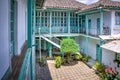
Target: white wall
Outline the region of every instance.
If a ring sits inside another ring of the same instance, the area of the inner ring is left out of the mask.
[[[96,45],[99,44],[99,40],[97,40],[89,38],[88,42],[89,40],[88,47],[88,52],[89,56],[91,56],[95,61],[96,59]]]
[[[102,63],[109,66],[110,67],[115,68],[113,67],[117,67],[117,72],[118,70],[120,74],[120,67],[119,69],[115,63],[114,64],[115,56],[115,52],[110,51],[105,49],[102,49]]]
[[[18,25],[17,23],[18,31],[18,35],[17,33],[18,39],[17,43],[18,45],[18,49],[17,53],[19,53],[16,55],[20,55],[21,51],[21,50],[26,39],[26,34],[27,36],[26,31],[27,24],[26,26],[27,23],[26,18],[27,14],[26,16],[27,5],[27,1],[25,0],[18,0],[18,19],[17,17],[18,21],[17,19],[18,23],[17,21]],[[25,22],[26,22],[26,23],[25,24]]]
[[[116,25],[115,22],[115,11],[111,11],[111,18],[112,16],[111,21],[111,27],[112,29],[111,33],[112,35],[116,34],[120,34],[120,25]]]
[[[100,14],[98,13],[94,14],[88,15],[88,19],[91,19],[91,28],[93,29],[90,29],[90,32],[94,35],[98,34],[97,33],[97,18],[100,18]]]
[[[93,28],[89,31],[94,35],[95,34],[97,34],[97,18],[100,18],[100,13],[94,13],[96,14],[92,14],[88,15],[88,19],[91,19],[91,28]],[[104,12],[103,15],[103,27],[111,27],[111,12]]]
[[[9,59],[10,61],[10,54],[9,56],[10,52],[10,49],[9,51],[10,45],[9,47],[10,43],[10,41],[9,43],[10,39],[9,36],[10,38],[9,33],[10,35],[9,30],[10,26],[9,17],[10,19],[9,13],[10,9],[9,11],[10,6],[9,8],[10,4],[9,6],[9,0],[0,0],[0,80],[1,80],[1,79],[9,67],[10,65]]]
[[[88,55],[91,56],[95,61],[96,57],[96,44],[99,44],[99,40],[97,40],[89,38],[88,41]],[[75,39],[77,43],[77,45],[78,43],[80,47],[80,51],[85,53],[86,51],[86,37],[81,36],[79,37],[75,37]]]

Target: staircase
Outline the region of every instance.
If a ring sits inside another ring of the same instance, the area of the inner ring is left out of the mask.
[[[40,36],[40,37],[50,43],[58,48],[60,48],[60,45],[59,45],[46,37],[43,35]],[[57,39],[58,41],[58,38],[56,38]],[[59,41],[60,41],[61,40],[59,40]]]

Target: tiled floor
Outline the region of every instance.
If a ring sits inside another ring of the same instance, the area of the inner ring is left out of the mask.
[[[43,67],[44,68],[39,67],[39,64],[36,64],[36,73],[37,77],[36,75],[37,80],[100,80],[99,78],[95,73],[93,69],[91,69],[86,65],[82,62],[79,61],[78,63],[73,65],[67,66],[61,66],[61,68],[55,68],[54,63],[54,61],[52,60],[47,60],[47,66]]]

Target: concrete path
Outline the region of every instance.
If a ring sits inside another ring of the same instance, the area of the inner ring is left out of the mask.
[[[93,69],[91,69],[86,65],[82,62],[79,61],[78,63],[73,65],[67,66],[61,66],[61,68],[55,68],[54,63],[54,61],[52,60],[47,60],[47,66],[46,66],[42,68],[40,68],[39,64],[36,64],[36,71],[37,69],[36,73],[37,77],[36,76],[37,80],[100,80],[98,76],[99,75],[96,75]]]

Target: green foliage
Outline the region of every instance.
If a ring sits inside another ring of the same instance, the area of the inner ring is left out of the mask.
[[[93,68],[100,72],[102,72],[104,69],[103,65],[98,62],[96,62],[93,66]]]
[[[80,54],[75,54],[75,59],[78,60],[82,60],[83,56],[79,53]]]
[[[60,56],[59,56],[55,58],[55,66],[56,68],[60,68],[61,66],[62,60]]]
[[[69,38],[67,39],[63,39],[61,42],[61,46],[60,51],[66,53],[67,55],[67,62],[70,63],[70,54],[72,54],[76,52],[79,52],[79,48],[77,44],[76,45],[75,40]]]
[[[39,65],[43,67],[44,65],[45,67],[45,61],[43,57],[42,57],[39,62],[41,64]]]
[[[90,58],[89,56],[82,58],[83,63],[84,62],[88,62]]]
[[[61,43],[61,46],[60,51],[66,53],[72,53],[79,52],[79,48],[75,41],[76,40],[71,39],[67,38],[69,39],[63,39]]]

